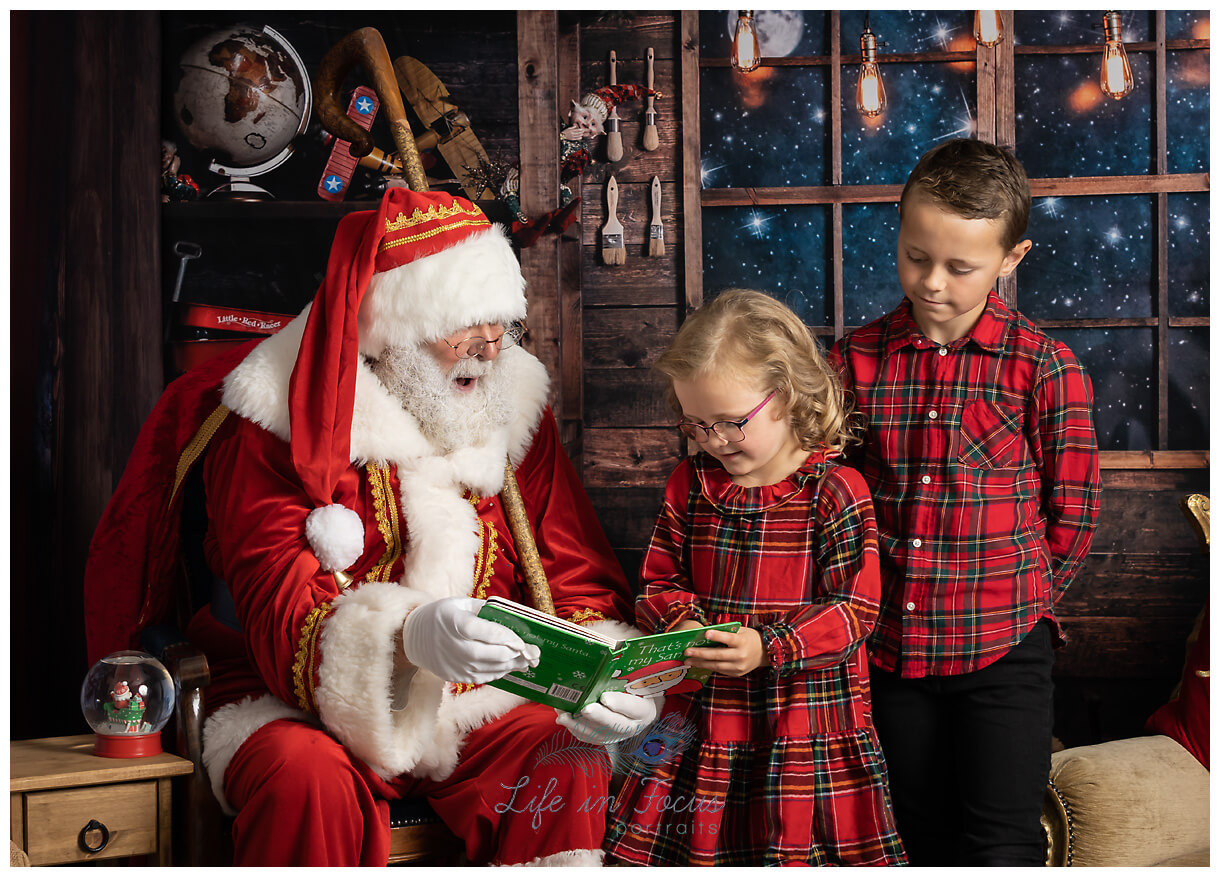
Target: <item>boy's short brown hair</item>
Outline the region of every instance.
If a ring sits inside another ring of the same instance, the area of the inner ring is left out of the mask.
[[[900,201],[900,209],[911,189],[917,189],[952,212],[967,219],[1000,220],[1002,228],[1001,243],[1009,251],[1022,239],[1028,222],[1031,198],[1027,176],[1021,163],[1009,152],[993,144],[973,139],[954,139],[933,148],[921,157],[907,179]]]

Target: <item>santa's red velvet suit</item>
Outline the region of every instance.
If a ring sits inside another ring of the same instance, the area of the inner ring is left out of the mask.
[[[404,659],[404,621],[412,610],[444,598],[502,596],[530,603],[500,497],[506,457],[515,469],[558,615],[618,636],[633,634],[626,582],[563,448],[546,401],[548,381],[543,365],[519,346],[501,351],[494,365],[508,374],[513,418],[474,446],[443,452],[368,366],[385,346],[426,342],[467,325],[509,322],[524,316],[523,284],[510,250],[497,230],[468,236],[456,223],[487,224],[464,199],[391,191],[365,229],[346,217],[334,244],[355,253],[342,265],[333,252],[326,284],[310,309],[250,352],[227,376],[202,464],[209,524],[205,545],[209,565],[232,595],[233,615],[203,609],[187,633],[208,654],[212,677],[203,755],[216,796],[234,813],[237,864],[384,864],[388,853],[387,798],[425,794],[477,864],[600,864],[604,811],[585,802],[605,800],[605,772],[571,768],[571,760],[540,758],[543,752],[578,742],[555,722],[555,712],[488,686],[449,683]],[[457,238],[459,245],[384,264],[391,233],[411,246],[430,233]],[[426,207],[425,215],[394,213],[399,201]],[[526,806],[541,795],[552,804],[547,809]],[[352,348],[359,310],[359,357]]]

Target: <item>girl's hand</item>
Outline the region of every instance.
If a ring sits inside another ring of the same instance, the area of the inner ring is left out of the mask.
[[[743,676],[760,667],[767,661],[761,636],[756,629],[743,627],[735,633],[713,630],[706,634],[708,640],[725,644],[721,647],[687,648],[683,655],[693,667],[709,669],[716,673],[736,677]]]

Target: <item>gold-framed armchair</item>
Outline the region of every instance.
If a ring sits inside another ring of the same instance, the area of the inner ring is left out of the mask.
[[[1167,703],[1149,721],[1149,730],[1164,730],[1174,736],[1159,733],[1066,749],[1054,754],[1042,811],[1042,822],[1047,844],[1047,866],[1206,866],[1210,864],[1210,778],[1206,742],[1209,668],[1208,653],[1208,607],[1204,608],[1187,643],[1187,656],[1182,682]],[[1179,502],[1205,553],[1209,552],[1210,517],[1208,496],[1193,493]]]

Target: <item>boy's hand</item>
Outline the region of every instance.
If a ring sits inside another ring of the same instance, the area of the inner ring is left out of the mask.
[[[762,666],[767,661],[760,633],[751,628],[743,627],[735,633],[713,630],[706,634],[707,640],[725,644],[720,647],[689,648],[684,651],[684,656],[693,667],[708,669],[723,675],[741,677]]]

